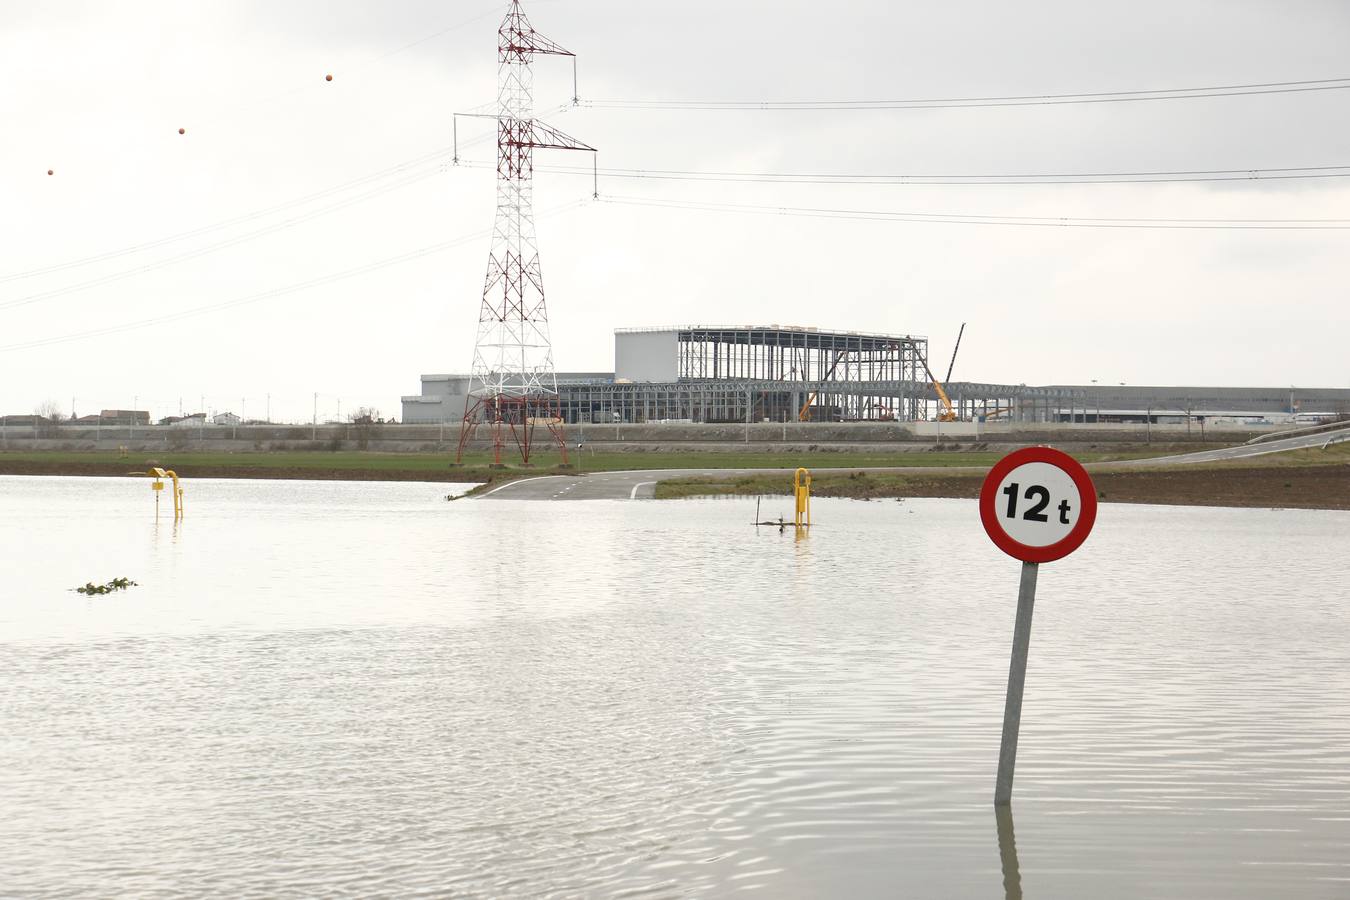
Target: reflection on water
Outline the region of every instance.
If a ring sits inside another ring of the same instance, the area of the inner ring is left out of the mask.
[[[1346,897],[1350,890],[1350,615],[1342,567],[1347,513],[1107,506],[1080,553],[1042,568],[1021,731],[1014,827],[991,808],[1019,567],[991,547],[970,501],[815,502],[810,536],[752,526],[754,502],[445,503],[445,485],[193,481],[190,517],[155,525],[142,480],[0,478],[0,685],[0,893],[19,896],[212,894],[232,895],[722,896],[743,890],[790,897],[1014,897]],[[68,589],[125,574],[141,585],[117,596],[85,598]]]
[[[999,851],[1003,881],[1005,900],[1022,900],[1021,881],[1017,853],[1012,810],[1006,806],[995,806],[994,811],[997,828]]]

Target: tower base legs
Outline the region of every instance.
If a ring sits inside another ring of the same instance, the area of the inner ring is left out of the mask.
[[[466,446],[473,440],[480,426],[490,429],[493,452],[493,466],[502,467],[508,436],[519,454],[521,464],[529,465],[533,446],[534,428],[540,424],[544,424],[560,452],[562,465],[568,465],[568,458],[564,427],[557,397],[548,395],[521,397],[499,395],[492,397],[472,397],[461,424],[455,462],[461,463]]]

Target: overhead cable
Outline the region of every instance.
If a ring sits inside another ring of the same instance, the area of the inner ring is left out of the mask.
[[[889,99],[798,100],[621,99],[598,99],[582,101],[580,106],[598,109],[706,110],[818,110],[941,109],[1134,102],[1330,91],[1350,88],[1350,77],[1307,80],[1122,91],[1001,96]]]
[[[448,146],[433,150],[395,165],[346,182],[270,206],[182,232],[100,253],[49,265],[0,275],[0,283],[29,278],[100,262],[126,255],[142,252],[169,244],[211,233],[310,203],[366,184],[413,171],[434,160],[448,161],[452,149]],[[487,136],[472,139],[472,144],[488,140]]]
[[[593,168],[570,166],[536,166],[535,171],[626,179],[756,183],[867,185],[993,185],[1198,183],[1206,182],[1340,178],[1350,177],[1350,165],[1323,166],[1213,170],[1071,173],[937,174],[899,173],[771,173],[615,168]],[[493,163],[461,160],[457,165],[473,168],[490,168]]]
[[[353,197],[349,197],[332,204],[211,244],[136,267],[85,280],[74,284],[0,302],[0,310],[15,308],[65,296],[160,269],[244,243],[253,239],[287,229],[304,222],[360,203],[423,180],[437,173],[438,168],[411,175],[391,184],[384,185]]]
[[[489,229],[478,231],[449,240],[428,245],[413,251],[304,281],[228,300],[134,321],[126,321],[103,327],[40,339],[4,345],[0,345],[0,352],[9,352],[81,340],[149,327],[242,306],[337,282],[455,248],[489,236],[493,233]],[[541,218],[564,212],[585,204],[589,200],[576,200],[539,214]]]
[[[500,4],[470,18],[463,20],[425,36],[351,65],[339,63],[330,71],[338,74],[340,84],[343,77],[376,66],[393,57],[434,39],[482,20],[499,12]],[[316,80],[307,84],[294,86],[281,90],[222,105],[219,109],[225,119],[249,108],[272,105],[303,93],[325,89],[325,84],[330,86],[333,80],[331,72],[323,81]],[[204,118],[213,118],[209,112]]]
[[[1019,216],[1015,215],[979,215],[906,211],[865,210],[783,206],[602,195],[599,199],[611,204],[673,209],[767,215],[799,216],[816,218],[942,224],[987,225],[994,226],[1201,230],[1350,230],[1350,219],[1187,219]]]
[[[145,251],[168,244],[213,232],[283,211],[375,181],[404,173],[432,160],[439,160],[448,165],[454,149],[452,145],[432,150],[393,166],[357,178],[347,182],[271,206],[186,231],[101,253],[22,271],[0,274],[0,283],[29,278],[112,259],[121,256]],[[495,139],[495,134],[485,134],[458,142],[460,147],[472,146]],[[554,113],[566,111],[570,105],[563,104],[549,111]],[[478,109],[491,105],[483,104]]]

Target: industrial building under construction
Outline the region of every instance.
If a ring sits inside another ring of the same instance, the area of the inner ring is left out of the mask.
[[[1339,388],[1235,387],[987,384],[958,380],[945,382],[943,371],[929,373],[927,338],[914,335],[891,335],[773,325],[768,326],[623,328],[615,331],[615,367],[613,372],[558,373],[557,388],[561,415],[567,424],[593,423],[863,421],[915,421],[941,418],[946,411],[933,378],[946,390],[953,417],[966,421],[1049,422],[1178,422],[1218,418],[1286,420],[1350,415],[1350,390]],[[411,424],[458,423],[463,419],[470,382],[469,375],[422,375],[420,394],[402,397],[402,421]]]
[[[599,422],[649,423],[653,422],[854,421],[918,420],[945,415],[958,418],[999,417],[1029,421],[1051,421],[1060,409],[1084,398],[1074,389],[955,382],[946,386],[950,411],[928,369],[928,343],[925,337],[822,330],[817,328],[772,325],[729,327],[700,326],[616,329],[614,372],[557,374],[560,415],[567,424]],[[458,422],[464,415],[470,388],[469,375],[424,375],[420,395],[403,397],[404,423]]]

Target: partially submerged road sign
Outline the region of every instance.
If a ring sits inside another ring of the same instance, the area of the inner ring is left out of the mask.
[[[1097,509],[1095,488],[1087,472],[1073,457],[1049,447],[1030,447],[1013,452],[998,462],[986,477],[980,496],[980,514],[986,531],[995,544],[1007,554],[1028,563],[1050,562],[1068,555],[1081,545],[1093,527]]]
[[[1097,504],[1095,488],[1085,469],[1069,455],[1045,446],[1018,450],[1000,460],[987,475],[980,493],[979,508],[983,525],[991,540],[1004,552],[1023,562],[1020,584],[995,795],[995,806],[1010,805],[1035,592],[1039,564],[1063,558],[1081,546],[1095,523]]]

